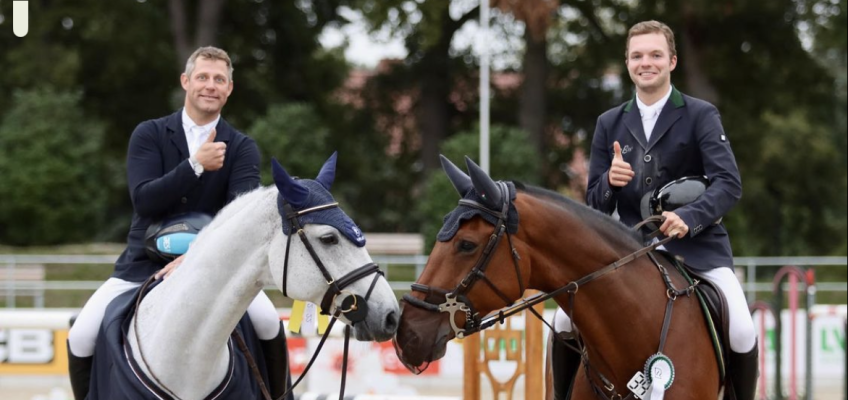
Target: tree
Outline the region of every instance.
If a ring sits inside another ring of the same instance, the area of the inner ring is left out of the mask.
[[[534,184],[538,182],[540,160],[534,156],[535,148],[526,139],[526,134],[519,129],[512,127],[493,125],[491,130],[492,148],[491,176],[497,180],[520,181],[527,184]],[[416,210],[423,220],[421,231],[425,240],[425,253],[429,252],[435,242],[438,231],[442,225],[443,217],[456,206],[458,199],[456,191],[444,173],[438,171],[427,177],[423,190],[423,195],[418,204]],[[468,156],[476,161],[479,153],[479,142],[477,129],[456,134],[443,143],[444,155],[464,170],[466,165],[464,157]]]
[[[15,245],[31,245],[97,241],[103,223],[108,189],[103,183],[101,150],[105,131],[103,123],[87,118],[83,113],[80,104],[82,97],[80,93],[58,92],[50,88],[28,91],[19,91],[14,94],[14,106],[6,114],[0,123],[0,226],[0,243]]]
[[[522,67],[522,81],[519,99],[519,119],[521,126],[527,133],[537,152],[537,156],[544,157],[546,144],[545,136],[549,125],[548,116],[548,100],[549,66],[547,51],[547,38],[548,30],[552,23],[552,18],[559,6],[559,0],[493,0],[493,6],[510,13],[519,21],[524,22],[524,40],[525,46]]]
[[[310,179],[316,176],[324,162],[335,150],[330,141],[330,132],[328,128],[323,122],[313,106],[301,103],[276,104],[270,107],[263,117],[254,122],[249,131],[259,147],[262,161],[260,167],[263,185],[269,185],[273,183],[273,179],[271,171],[271,158],[277,158],[290,174]]]
[[[458,113],[456,106],[450,99],[455,93],[455,82],[460,79],[457,72],[462,71],[462,63],[456,63],[451,53],[451,43],[456,32],[468,22],[477,18],[479,14],[479,6],[458,7],[451,1],[438,1],[415,3],[399,0],[382,1],[366,0],[355,1],[356,8],[362,11],[375,31],[386,27],[405,36],[405,42],[409,54],[405,63],[414,77],[415,99],[414,113],[420,137],[420,159],[425,172],[439,167],[438,155],[441,142],[455,130],[454,116]]]

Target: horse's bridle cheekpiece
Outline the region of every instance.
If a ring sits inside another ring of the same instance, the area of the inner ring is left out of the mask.
[[[512,201],[515,197],[515,184],[500,181],[494,182],[472,160],[465,158],[472,177],[467,176],[442,155],[442,165],[454,185],[463,197],[454,211],[445,218],[446,222],[438,236],[439,241],[447,241],[454,236],[461,221],[478,215],[494,225],[494,230],[475,265],[453,290],[449,291],[416,283],[412,285],[412,291],[424,293],[426,297],[421,300],[409,294],[403,296],[404,301],[411,305],[428,311],[448,313],[451,327],[456,337],[460,339],[491,326],[493,323],[484,322],[467,295],[477,281],[483,281],[504,301],[507,307],[514,304],[485,274],[492,255],[503,237],[507,237],[521,294],[525,289],[518,262],[521,258],[512,243],[511,234],[517,232],[519,217]],[[457,324],[454,317],[457,312],[465,313],[465,325],[461,329]],[[478,180],[480,174],[485,177]]]
[[[322,314],[331,315],[334,301],[338,296],[343,294],[344,288],[369,275],[376,274],[365,297],[353,294],[345,297],[337,307],[336,314],[341,313],[353,324],[364,320],[367,315],[367,300],[375,286],[378,279],[383,273],[375,262],[368,263],[347,274],[338,280],[334,279],[323,263],[306,235],[300,222],[300,217],[310,213],[338,208],[338,203],[334,202],[297,211],[293,209],[290,203],[278,195],[278,207],[282,210],[281,214],[291,227],[292,231],[298,235],[327,283],[328,288],[323,297],[320,306]],[[282,282],[283,294],[287,297],[287,277],[289,250],[293,234],[288,234],[287,239],[287,246],[285,256]]]

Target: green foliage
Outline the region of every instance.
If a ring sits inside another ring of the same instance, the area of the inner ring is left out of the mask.
[[[330,132],[311,105],[301,103],[273,104],[268,110],[265,116],[257,120],[247,132],[257,143],[262,159],[260,167],[263,185],[269,185],[273,183],[273,178],[271,172],[271,158],[276,158],[286,169],[290,174],[310,179],[316,176],[324,162],[332,153],[331,144],[328,140]]]
[[[50,244],[89,241],[96,237],[102,221],[107,195],[103,182],[101,158],[102,144],[105,131],[102,123],[85,117],[80,106],[81,94],[41,89],[15,92],[12,106],[0,123],[0,218],[0,243],[15,245]]]
[[[490,128],[490,176],[497,180],[519,181],[529,184],[536,184],[539,174],[540,162],[531,143],[527,139],[526,133],[515,127],[495,125]],[[421,231],[425,239],[425,253],[429,253],[435,242],[436,235],[442,225],[443,217],[456,206],[458,199],[456,190],[442,171],[435,171],[426,180],[423,189],[423,194],[416,205],[416,213],[421,217],[422,223]],[[465,170],[465,155],[479,163],[479,133],[475,130],[460,133],[445,141],[442,147],[443,155],[451,160],[456,165]]]
[[[839,214],[844,215],[845,183],[845,171],[835,167],[841,151],[834,146],[827,125],[811,120],[803,110],[786,115],[767,113],[760,118],[766,125],[761,128],[766,138],[751,152],[756,161],[741,166],[744,192],[740,206],[744,212],[733,212],[728,220],[733,233],[743,232],[748,234],[742,235],[732,234],[737,255],[778,255],[782,256],[834,254],[840,247],[844,248],[844,236],[845,228]]]

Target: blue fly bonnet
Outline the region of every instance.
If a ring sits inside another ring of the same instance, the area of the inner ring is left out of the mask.
[[[335,228],[354,244],[359,247],[363,247],[366,242],[365,236],[359,228],[345,212],[340,207],[334,207],[326,209],[308,213],[298,217],[298,221],[302,227],[308,224],[318,224],[331,226]],[[296,181],[301,185],[307,189],[308,193],[304,201],[296,207],[293,206],[294,211],[298,211],[336,202],[329,191],[316,181],[305,179]],[[283,219],[283,231],[287,236],[293,233],[290,221],[285,216],[285,212],[283,206],[285,200],[282,194],[278,194],[277,203],[279,212]]]
[[[449,241],[455,235],[463,221],[469,220],[475,216],[479,216],[493,225],[497,224],[497,219],[495,216],[476,208],[465,205],[460,203],[455,209],[445,216],[443,225],[437,236],[438,240],[444,242]],[[510,182],[497,182],[497,190],[506,190],[508,197],[501,196],[502,201],[509,201],[508,215],[505,222],[508,233],[513,234],[517,232],[519,223],[519,216],[513,201],[516,197],[516,190],[514,184]],[[502,210],[503,203],[496,207],[492,206],[490,199],[493,196],[484,196],[480,195],[477,188],[468,186],[462,198],[480,203],[497,212]]]
[[[333,153],[322,167],[318,175],[314,180],[306,179],[296,179],[290,176],[282,166],[274,159],[272,163],[273,178],[279,191],[277,199],[278,211],[283,221],[283,232],[290,237],[292,233],[292,227],[284,208],[284,204],[288,203],[295,212],[336,203],[329,191],[334,181],[337,153]],[[331,207],[324,209],[316,210],[297,217],[301,228],[307,224],[320,224],[334,227],[343,235],[358,247],[363,247],[366,242],[364,235],[357,225],[338,207]]]

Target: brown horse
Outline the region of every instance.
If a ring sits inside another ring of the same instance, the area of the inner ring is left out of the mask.
[[[550,191],[517,183],[495,182],[472,161],[466,158],[470,177],[443,157],[443,167],[463,199],[455,210],[448,215],[422,274],[405,299],[395,344],[399,359],[414,372],[421,372],[431,362],[444,356],[447,340],[472,334],[492,323],[494,318],[479,318],[514,304],[522,304],[521,296],[526,288],[557,294],[552,298],[568,313],[581,335],[586,355],[575,380],[571,399],[615,398],[620,400],[631,394],[627,386],[632,377],[644,369],[647,360],[658,352],[667,305],[672,302],[673,308],[662,353],[673,363],[675,376],[665,395],[666,399],[718,399],[720,387],[719,370],[711,340],[696,296],[674,296],[668,287],[685,288],[689,285],[666,259],[641,252],[643,239],[632,230],[608,216]],[[663,278],[665,269],[670,277],[670,285]]]

